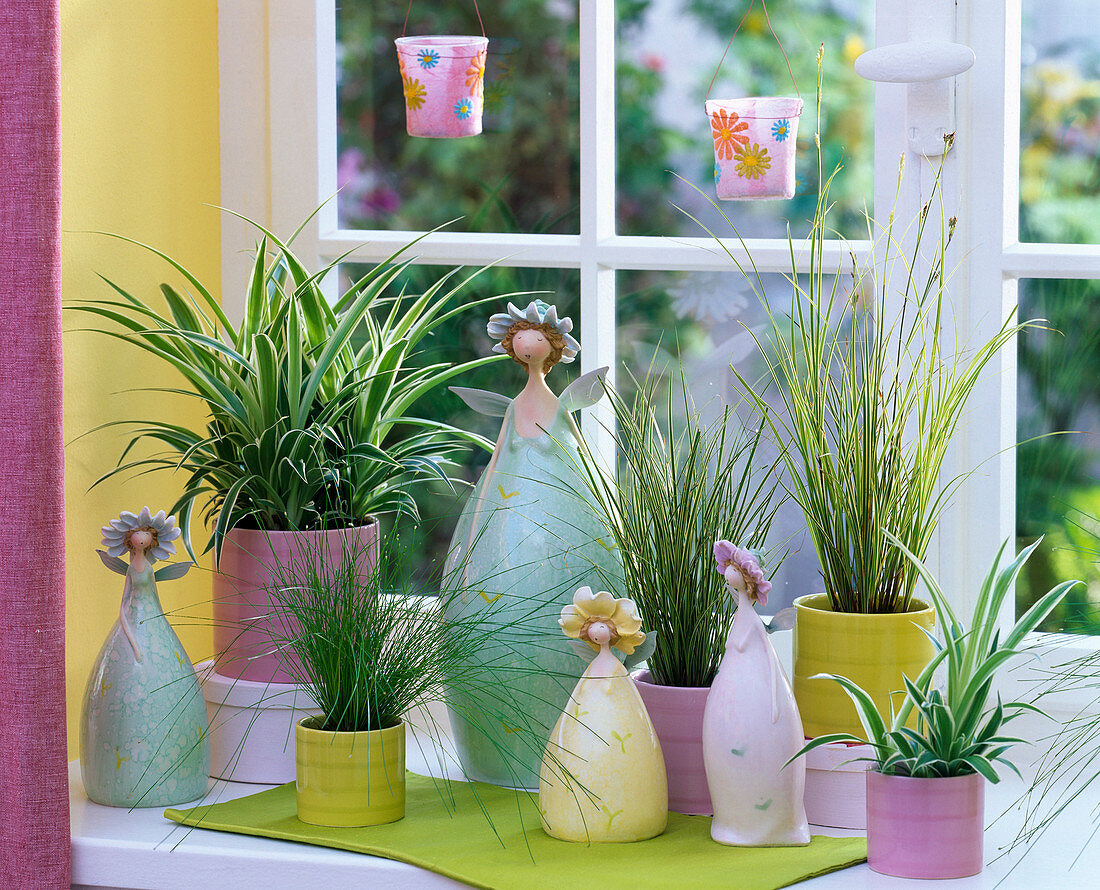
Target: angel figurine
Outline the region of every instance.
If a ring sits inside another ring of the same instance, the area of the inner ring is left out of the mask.
[[[154,572],[153,563],[176,553],[174,541],[181,535],[174,516],[166,517],[163,510],[153,516],[147,505],[137,514],[126,511],[102,529],[105,550],[97,551],[106,567],[125,577],[119,616],[98,655],[86,688],[81,721],[81,770],[86,793],[96,803],[124,807],[161,807],[193,801],[206,793],[210,754],[206,705],[192,665],[180,641],[162,611],[155,582],[181,578],[191,566],[190,562],[174,563]],[[119,557],[129,553],[129,565]]]
[[[811,841],[804,805],[805,761],[801,758],[787,764],[802,748],[804,741],[801,722],[788,679],[769,640],[767,629],[753,608],[756,603],[766,605],[770,587],[754,554],[727,541],[717,541],[713,550],[718,570],[725,579],[728,592],[738,599],[736,614],[726,642],[725,653],[707,697],[703,725],[704,763],[714,811],[710,836],[721,844],[744,846],[806,845]]]
[[[539,766],[548,733],[564,707],[582,668],[561,635],[556,619],[578,586],[598,584],[607,577],[621,577],[620,560],[596,515],[583,498],[586,488],[578,468],[579,433],[572,412],[591,406],[602,396],[605,368],[581,376],[557,398],[546,384],[545,376],[556,364],[572,362],[580,349],[568,317],[558,317],[557,308],[536,299],[523,310],[509,303],[507,311],[490,317],[487,333],[499,342],[492,351],[507,354],[527,370],[527,384],[514,399],[479,390],[452,388],[471,408],[483,414],[503,417],[500,434],[490,461],[464,507],[453,536],[445,568],[448,586],[463,592],[445,609],[448,620],[476,620],[494,628],[494,643],[479,652],[471,670],[491,666],[496,681],[481,696],[452,690],[451,711],[459,756],[468,777],[497,784],[530,789],[537,787]]]
[[[645,658],[652,650],[632,600],[583,587],[576,591],[572,604],[563,608],[559,622],[565,635],[579,641],[582,652],[587,649],[589,663],[552,732],[542,762],[539,787],[539,807],[543,830],[552,837],[573,842],[628,842],[648,839],[664,832],[668,815],[667,779],[663,752],[646,709],[627,669]],[[625,665],[611,651],[612,646],[627,656]]]

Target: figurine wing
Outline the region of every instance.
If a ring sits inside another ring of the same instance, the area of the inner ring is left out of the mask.
[[[156,581],[163,581],[174,580],[182,577],[187,574],[193,563],[189,561],[185,562],[174,563],[163,567],[154,573],[154,577]]]
[[[101,550],[97,550],[97,554],[100,556],[101,560],[106,567],[112,571],[122,575],[127,575],[128,564],[120,558],[112,556]]]
[[[632,654],[625,656],[623,662],[625,667],[628,671],[632,670],[641,663],[648,660],[655,650],[657,639],[657,631],[647,631],[644,640],[635,650]]]
[[[512,400],[500,394],[482,390],[462,387],[448,387],[451,391],[457,395],[472,409],[481,414],[492,417],[504,417]]]
[[[606,384],[605,380],[609,367],[602,367],[581,376],[567,387],[559,398],[559,402],[564,412],[569,413],[594,405],[602,398],[606,390]]]

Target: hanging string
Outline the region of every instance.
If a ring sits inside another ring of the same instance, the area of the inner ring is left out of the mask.
[[[473,0],[476,14],[481,29],[482,37],[486,36],[485,28],[478,5],[477,0]],[[402,33],[402,37],[406,36],[407,26],[411,11],[413,0],[409,0],[409,3],[403,25]]]
[[[750,0],[748,7],[739,22],[733,34],[729,40],[707,89],[705,98],[709,98],[711,90],[734,39],[747,19],[749,14],[755,6],[756,0]],[[779,47],[784,59],[797,95],[801,97],[788,56],[771,23],[765,0],[760,0],[762,8],[768,28]]]

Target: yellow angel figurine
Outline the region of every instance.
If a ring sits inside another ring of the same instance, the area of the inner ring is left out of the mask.
[[[540,770],[539,805],[543,830],[552,837],[575,842],[627,842],[648,839],[663,832],[667,819],[667,780],[661,748],[644,705],[623,663],[611,651],[612,646],[638,662],[651,650],[653,640],[643,633],[633,600],[616,598],[604,591],[593,593],[590,587],[581,587],[563,610],[559,625],[592,659],[573,692],[549,739]]]

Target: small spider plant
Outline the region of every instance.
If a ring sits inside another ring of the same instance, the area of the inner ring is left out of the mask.
[[[930,592],[944,636],[944,642],[935,641],[936,655],[916,679],[904,678],[906,698],[888,723],[882,718],[870,696],[847,678],[831,674],[816,675],[839,683],[854,702],[868,740],[844,732],[815,737],[799,754],[833,742],[869,744],[875,751],[875,768],[883,774],[923,778],[950,777],[978,773],[996,784],[998,763],[1020,773],[1007,755],[1012,746],[1023,740],[1004,734],[1004,727],[1026,711],[1044,712],[1028,702],[992,702],[994,685],[999,671],[1024,651],[1024,640],[1079,581],[1063,581],[1044,595],[1002,636],[998,628],[999,614],[1023,566],[1042,539],[1025,548],[1005,568],[1000,568],[1007,543],[1003,544],[981,588],[968,628],[959,621],[941,588],[918,557],[897,537],[886,533],[892,544],[910,561]],[[942,665],[947,669],[942,688],[934,686],[935,673]],[[916,729],[905,725],[914,710],[919,717]]]

